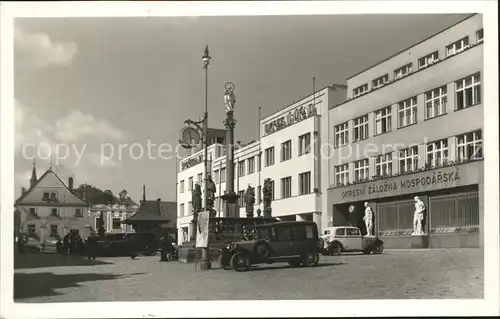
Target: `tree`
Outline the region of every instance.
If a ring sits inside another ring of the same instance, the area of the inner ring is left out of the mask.
[[[83,184],[74,190],[75,193],[78,197],[83,198],[86,191],[87,202],[91,205],[100,204],[106,204],[104,205],[112,204],[116,204],[117,200],[116,196],[109,190],[103,191],[98,188],[88,184]]]
[[[124,189],[119,193],[119,197],[118,202],[121,204],[123,204],[125,200],[130,198],[130,197],[126,195],[128,195],[128,191],[125,189]]]

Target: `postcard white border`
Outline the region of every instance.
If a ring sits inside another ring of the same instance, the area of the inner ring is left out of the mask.
[[[391,316],[499,315],[499,244],[498,165],[499,161],[498,152],[498,5],[495,1],[304,1],[300,2],[139,2],[63,2],[1,3],[1,66],[1,145],[1,265],[1,315],[7,318],[81,318],[103,317],[114,318],[139,317],[263,317],[278,316],[282,317]],[[17,17],[122,17],[145,16],[214,16],[237,15],[294,15],[317,14],[364,14],[369,13],[388,14],[405,13],[409,14],[452,13],[482,13],[485,32],[484,53],[484,92],[485,171],[488,175],[485,182],[485,300],[382,300],[302,301],[263,301],[117,302],[29,304],[15,304],[12,299],[13,279],[13,236],[14,166],[14,127],[13,46],[13,19]]]

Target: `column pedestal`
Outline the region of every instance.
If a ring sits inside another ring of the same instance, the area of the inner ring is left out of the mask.
[[[226,207],[226,217],[239,217],[239,209],[237,201],[238,201],[239,196],[233,191],[225,191],[224,195],[220,196],[224,200],[224,204]]]

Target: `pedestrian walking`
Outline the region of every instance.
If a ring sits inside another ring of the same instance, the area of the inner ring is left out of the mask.
[[[63,254],[66,255],[68,254],[70,241],[69,236],[70,238],[70,234],[69,233],[65,235],[63,239]]]
[[[162,262],[167,261],[167,240],[165,236],[162,236],[159,242],[160,250],[160,261]]]

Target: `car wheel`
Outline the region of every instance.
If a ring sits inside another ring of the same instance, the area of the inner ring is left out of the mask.
[[[374,248],[372,250],[374,254],[380,254],[382,253],[384,248],[383,249],[383,244],[381,243],[377,243],[379,244],[376,244]]]
[[[230,269],[230,259],[228,255],[223,253],[219,256],[219,263],[221,268],[226,270]]]
[[[269,244],[265,241],[260,241],[256,243],[254,247],[254,252],[258,255],[265,259],[269,256],[270,252],[270,248]]]
[[[307,267],[310,267],[317,266],[319,261],[319,254],[314,252],[307,252],[304,257],[303,261],[303,265]]]
[[[341,246],[337,243],[335,243],[331,245],[329,251],[331,255],[336,256],[340,255],[341,251]]]
[[[299,267],[301,265],[302,261],[299,259],[291,259],[293,260],[289,260],[288,262],[291,267]]]
[[[230,263],[233,269],[238,272],[242,271],[246,271],[249,269],[250,265],[250,260],[248,255],[243,253],[236,253],[231,259]]]

